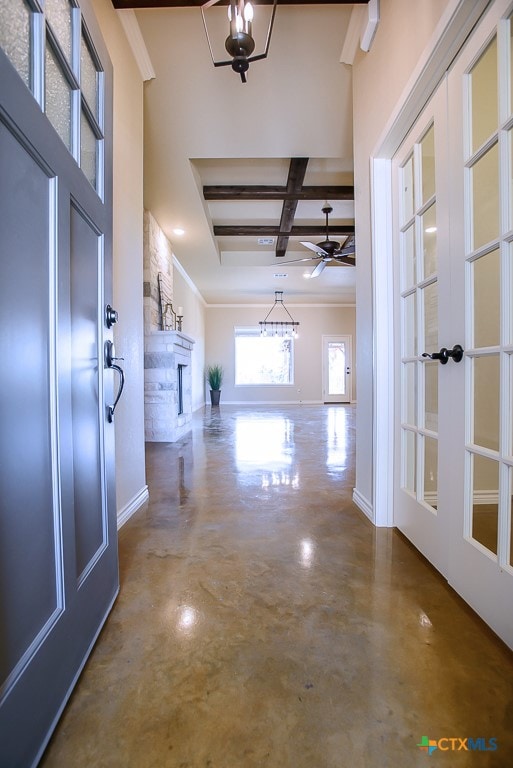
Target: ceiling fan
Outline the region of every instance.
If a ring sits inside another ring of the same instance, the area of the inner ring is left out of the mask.
[[[355,247],[354,236],[351,235],[347,237],[342,247],[339,242],[329,239],[329,228],[328,219],[333,210],[332,206],[327,201],[323,206],[322,211],[325,215],[326,219],[326,240],[316,244],[309,242],[301,242],[302,245],[315,252],[315,256],[308,257],[285,262],[279,262],[282,264],[289,264],[321,259],[310,275],[310,279],[319,276],[329,262],[334,261],[347,266],[355,266]]]

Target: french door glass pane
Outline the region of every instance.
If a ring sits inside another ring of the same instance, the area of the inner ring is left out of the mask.
[[[31,57],[30,34],[30,11],[24,0],[0,0],[0,46],[3,50],[27,86],[30,87],[30,65]]]
[[[473,347],[479,347],[494,346],[500,343],[500,251],[496,249],[473,261],[471,265],[474,311],[474,319],[473,328],[474,332]]]
[[[471,93],[472,105],[471,109],[472,149],[472,154],[497,130],[498,120],[497,54],[497,40],[495,36],[494,38],[471,71]]]
[[[416,427],[417,421],[416,415],[417,411],[417,384],[416,380],[417,362],[408,362],[402,364],[403,379],[402,386],[403,384],[402,399],[403,409],[402,422]]]
[[[498,237],[499,231],[499,158],[498,145],[496,142],[475,164],[472,169],[472,212],[473,234],[473,249],[476,249]]]
[[[81,113],[81,156],[80,165],[84,173],[92,186],[96,189],[96,164],[97,140],[83,111]]]
[[[434,126],[432,126],[425,135],[420,144],[421,150],[422,193],[421,205],[425,204],[435,193],[435,153],[434,130]]]
[[[402,245],[402,267],[401,286],[403,290],[413,287],[416,282],[416,258],[415,247],[414,226],[413,222],[402,235],[401,239]]]
[[[438,440],[426,436],[424,439],[424,501],[434,508],[437,509],[438,481]]]
[[[481,357],[474,357],[473,362],[473,401],[474,423],[473,442],[477,445],[497,451],[499,450],[499,403],[500,381],[500,366],[499,355],[489,355]]]
[[[402,170],[402,225],[412,218],[414,210],[414,165],[413,154],[408,160]]]
[[[424,279],[437,272],[438,265],[437,262],[437,235],[436,212],[436,204],[434,203],[425,212],[421,218],[424,268]]]
[[[416,490],[416,433],[409,430],[403,430],[402,433],[403,440],[402,441],[403,475],[403,487],[415,494]]]
[[[435,362],[427,362],[423,364],[425,387],[425,403],[424,424],[425,428],[437,432],[438,430],[438,376],[439,364],[436,360]]]
[[[46,0],[45,5],[45,13],[47,21],[49,22],[61,49],[70,64],[71,62],[72,48],[72,27],[71,6],[69,0]]]
[[[45,56],[45,111],[48,118],[67,147],[71,150],[71,90],[54,55],[50,45],[47,40]]]
[[[417,332],[416,309],[416,293],[413,293],[403,298],[403,343],[404,347],[403,352],[403,357],[414,357],[417,353]]]
[[[472,521],[471,536],[493,553],[497,555],[498,519],[499,477],[499,462],[473,453],[473,473]]]
[[[98,76],[97,69],[92,57],[88,45],[82,35],[81,46],[81,76],[80,81],[82,93],[95,117],[98,119]]]
[[[438,345],[438,284],[435,282],[422,289],[422,293],[424,309],[424,345],[425,351],[430,352],[435,351]]]

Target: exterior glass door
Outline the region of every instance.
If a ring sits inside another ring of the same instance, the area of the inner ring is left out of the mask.
[[[351,373],[352,348],[350,336],[323,336],[323,402],[351,402]]]

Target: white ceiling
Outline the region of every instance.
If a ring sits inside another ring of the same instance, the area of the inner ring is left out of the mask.
[[[151,211],[171,241],[175,255],[208,304],[270,303],[275,290],[283,290],[285,303],[353,303],[355,298],[355,268],[330,263],[320,276],[311,280],[302,277],[316,266],[317,260],[284,265],[283,261],[307,258],[314,255],[299,244],[299,238],[290,238],[285,259],[275,258],[273,247],[259,246],[255,237],[214,237],[213,224],[279,224],[282,206],[280,201],[204,201],[203,185],[286,185],[291,157],[309,157],[304,185],[353,185],[351,70],[339,60],[353,6],[317,4],[279,7],[279,2],[268,58],[251,64],[246,85],[230,67],[213,68],[199,8],[137,10],[137,19],[157,77],[145,84],[145,206]],[[294,225],[324,224],[323,200],[298,202]],[[330,224],[354,223],[354,203],[334,199]],[[224,31],[226,9],[212,8],[220,20]],[[172,231],[181,226],[186,233],[180,238]],[[325,237],[302,237],[317,243]],[[270,8],[259,7],[257,13],[270,13]]]

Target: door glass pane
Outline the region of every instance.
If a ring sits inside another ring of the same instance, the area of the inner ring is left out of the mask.
[[[416,282],[416,259],[415,248],[414,225],[413,222],[401,236],[402,250],[402,290],[407,289],[412,287]]]
[[[498,514],[499,463],[491,459],[477,455],[473,455],[473,486],[472,509],[472,525],[471,534],[473,538],[495,554],[497,554]]]
[[[422,190],[422,198],[421,205],[425,204],[425,202],[435,194],[435,154],[434,131],[434,126],[432,126],[422,140],[420,145],[421,151]]]
[[[97,83],[98,85],[97,69],[90,52],[87,43],[82,35],[81,46],[81,76],[80,80],[82,93],[95,117],[98,118],[98,104]]]
[[[500,257],[499,250],[497,249],[472,262],[472,274],[474,309],[474,339],[473,343],[474,347],[494,346],[500,344]]]
[[[425,428],[437,432],[438,430],[438,377],[439,363],[434,361],[424,363],[423,367],[425,379],[425,403],[424,424]]]
[[[408,160],[402,170],[402,223],[404,224],[412,218],[414,210],[414,177],[413,172],[414,164],[412,155]]]
[[[46,19],[50,24],[53,32],[57,38],[60,47],[69,62],[71,62],[72,44],[72,25],[71,8],[69,0],[45,0],[45,11]]]
[[[498,146],[496,142],[490,150],[483,155],[472,168],[472,212],[473,234],[473,248],[476,249],[498,237],[499,229],[499,175]]]
[[[402,453],[403,487],[415,494],[416,491],[416,433],[409,430],[402,430]]]
[[[497,50],[497,40],[494,38],[471,71],[471,94],[472,104],[471,108],[472,144],[472,153],[476,151],[483,143],[497,129],[498,121]]]
[[[413,293],[403,298],[403,322],[404,326],[403,339],[403,343],[404,347],[403,352],[403,357],[414,357],[417,353],[417,333],[416,310],[416,294]]]
[[[81,112],[81,156],[80,165],[87,178],[93,187],[96,188],[96,156],[97,140],[83,111]]]
[[[50,45],[47,42],[45,57],[45,111],[48,118],[67,147],[71,149],[71,90],[54,55]]]
[[[30,11],[24,0],[0,0],[0,46],[18,72],[27,86],[30,87],[30,50]]]
[[[346,364],[345,355],[345,342],[328,342],[328,395],[345,395],[345,368]]]
[[[422,293],[424,308],[424,345],[425,351],[430,352],[436,351],[438,344],[438,284],[435,282],[422,289]]]
[[[403,407],[402,422],[416,427],[417,397],[416,374],[417,362],[402,363],[403,381],[403,394],[402,401]]]
[[[424,269],[424,279],[437,272],[437,235],[436,212],[436,204],[433,204],[423,215],[421,220],[423,249]]]
[[[499,354],[473,358],[474,384],[474,427],[473,442],[480,446],[499,451],[499,404],[500,380],[500,369]]]
[[[438,441],[430,437],[424,437],[424,501],[431,506],[436,509],[437,507],[438,477],[437,473],[438,451]]]

